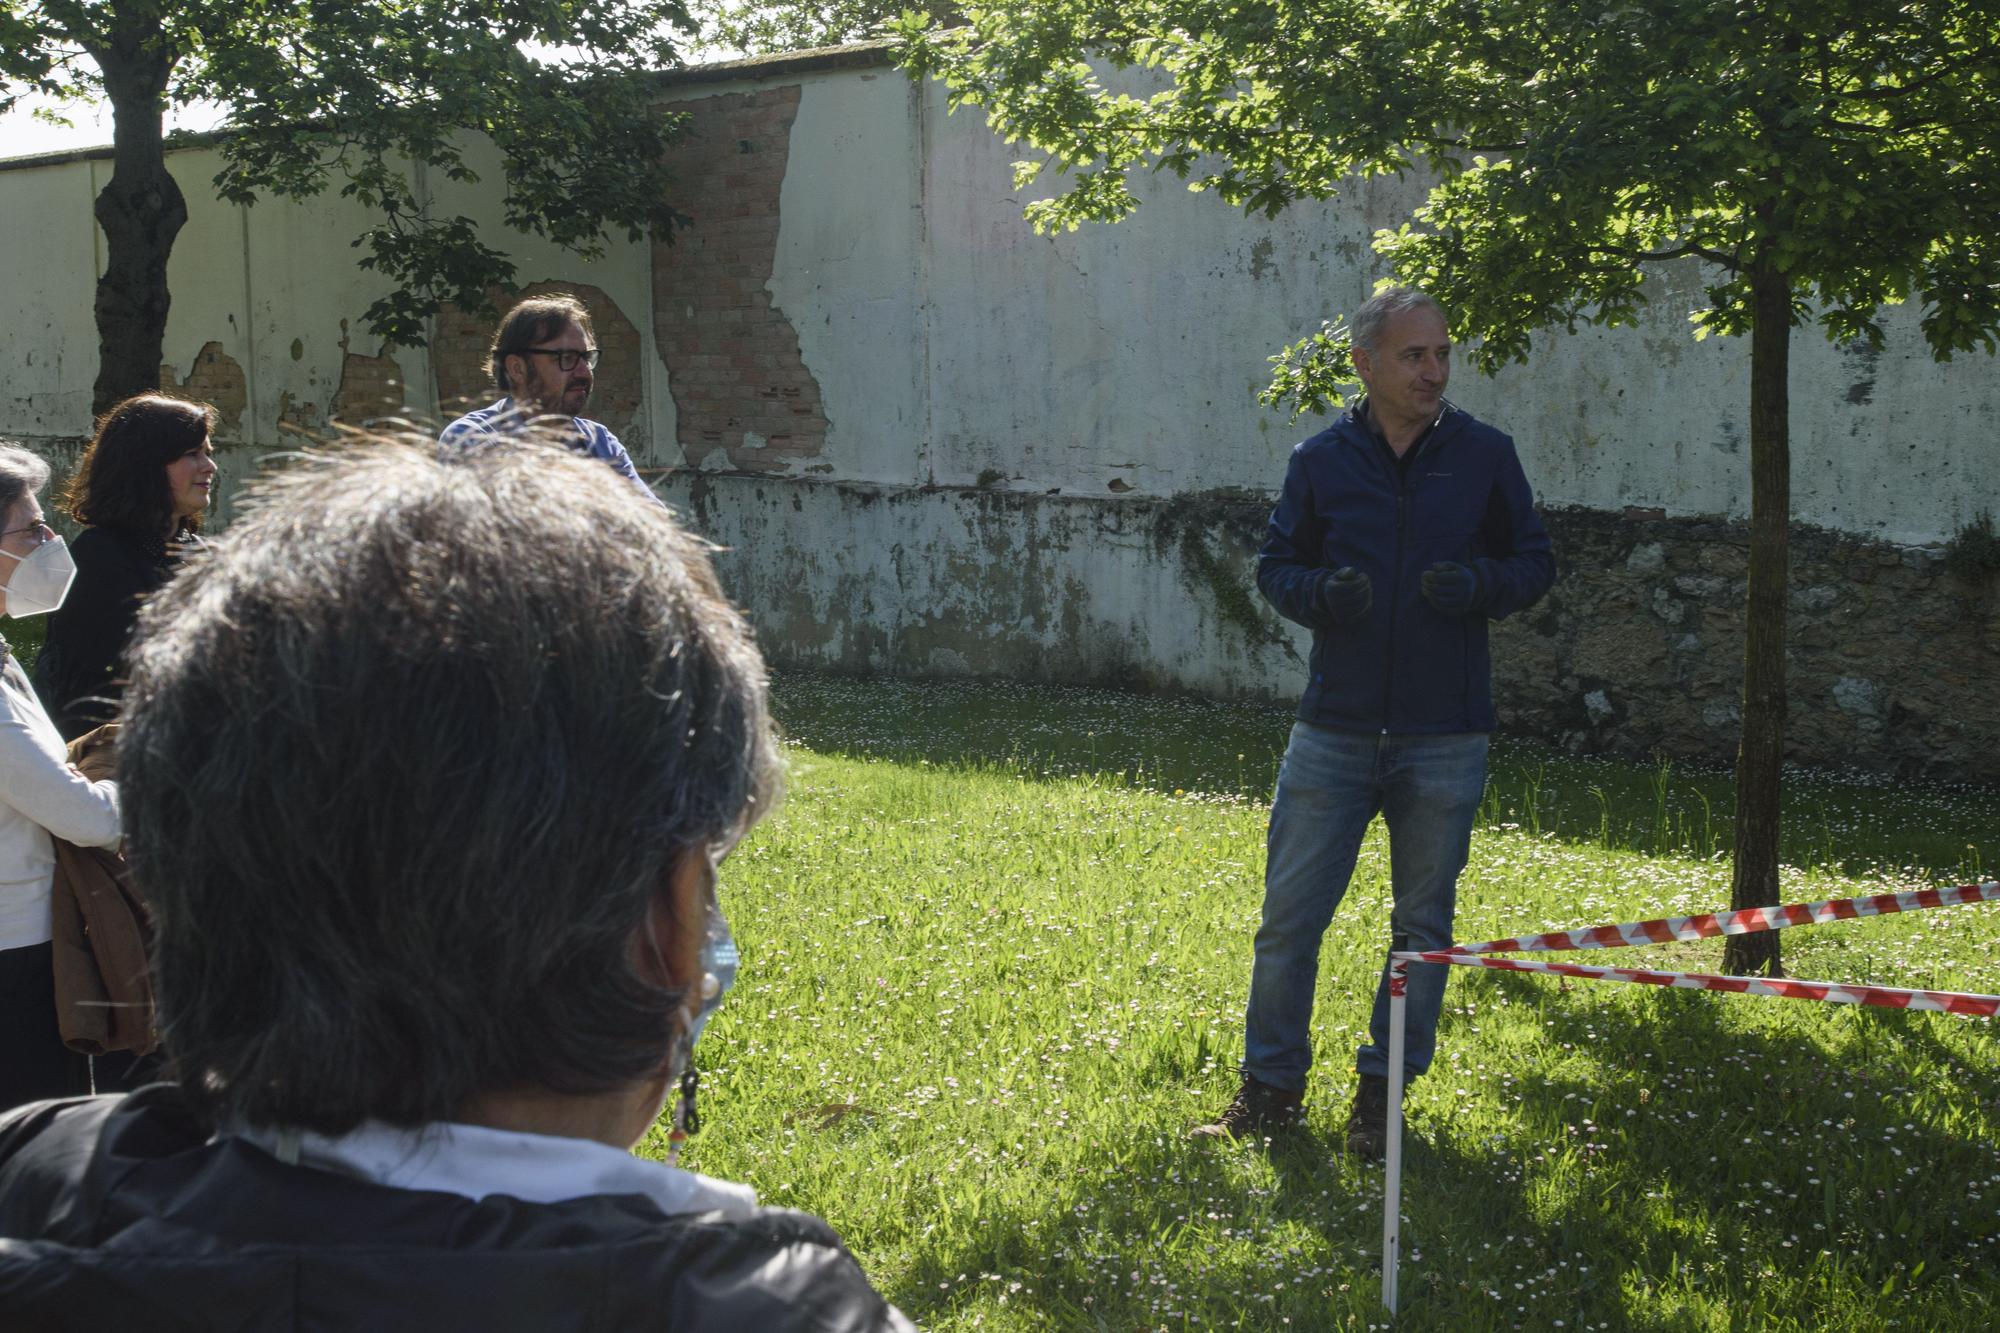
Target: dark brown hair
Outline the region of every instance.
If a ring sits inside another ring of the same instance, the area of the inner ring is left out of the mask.
[[[96,432],[64,490],[61,507],[79,524],[122,529],[149,537],[170,536],[177,530],[199,531],[201,514],[176,520],[174,502],[166,471],[168,465],[189,452],[200,449],[219,420],[214,406],[147,392],[118,402],[98,420]]]
[[[594,332],[589,312],[580,299],[568,294],[554,294],[527,298],[517,303],[503,319],[489,349],[489,364],[496,387],[502,394],[511,394],[512,387],[508,380],[504,362],[508,355],[522,353],[548,337],[555,336],[563,324],[574,323],[581,329],[587,341],[595,343]]]

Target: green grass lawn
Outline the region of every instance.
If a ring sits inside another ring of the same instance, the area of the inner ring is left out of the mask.
[[[831,1220],[883,1290],[928,1329],[1387,1328],[1378,1297],[1382,1170],[1351,1164],[1337,1150],[1357,1044],[1387,933],[1387,846],[1377,825],[1324,950],[1307,1130],[1270,1148],[1186,1140],[1232,1093],[1261,875],[1266,797],[1284,713],[1088,692],[785,681],[778,710],[794,740],[788,804],[724,865],[722,894],[745,953],[744,974],[702,1041],[705,1128],[687,1162]],[[1400,1329],[1985,1329],[2000,1324],[2000,1048],[1990,1021],[1468,971],[1454,975],[1434,1070],[1411,1089]],[[1725,906],[1728,867],[1715,857],[1621,851],[1694,809],[1702,776],[1571,760],[1514,747],[1504,753],[1460,895],[1464,940]],[[1949,879],[1994,854],[1996,794],[1810,781],[1802,798],[1829,811],[1786,880],[1788,901],[1872,892],[1916,882],[1903,864]],[[1800,977],[2000,992],[2000,907],[1965,907],[1786,932],[1786,962]],[[1606,953],[1601,961],[1712,971],[1721,946],[1709,943]]]

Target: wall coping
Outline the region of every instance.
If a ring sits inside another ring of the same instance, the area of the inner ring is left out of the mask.
[[[762,81],[836,70],[893,66],[893,39],[878,39],[865,42],[691,65],[656,72],[648,76],[659,87],[670,88],[737,81]]]

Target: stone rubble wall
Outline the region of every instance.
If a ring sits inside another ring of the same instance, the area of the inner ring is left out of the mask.
[[[1544,514],[1557,545],[1560,579],[1544,603],[1494,628],[1496,692],[1507,729],[1551,738],[1577,750],[1729,759],[1737,744],[1748,534],[1743,524],[1554,510]],[[1908,547],[1795,525],[1792,534],[1789,621],[1787,755],[1797,763],[1954,780],[2000,781],[2000,573],[1966,578],[1945,570],[1939,547]]]

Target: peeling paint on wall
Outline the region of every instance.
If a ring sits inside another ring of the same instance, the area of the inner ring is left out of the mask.
[[[1867,405],[1873,401],[1881,350],[1863,340],[1847,350],[1846,360],[1854,376],[1843,396],[1848,404],[1856,406]]]
[[[280,436],[294,435],[315,437],[324,425],[318,404],[310,400],[295,400],[290,390],[280,392],[276,422],[276,426]]]
[[[164,363],[160,368],[160,391],[169,395],[213,405],[218,413],[217,438],[231,440],[241,438],[242,420],[247,404],[247,382],[242,367],[224,351],[221,342],[211,341],[203,344],[185,380],[177,378],[173,367]]]
[[[1272,259],[1274,248],[1273,241],[1268,236],[1255,241],[1251,248],[1247,271],[1253,280],[1262,280],[1267,274],[1275,272],[1276,266]]]
[[[690,117],[685,135],[667,154],[677,193],[692,224],[653,246],[654,324],[657,346],[668,371],[682,451],[695,467],[724,465],[741,471],[776,471],[821,454],[827,427],[820,386],[802,359],[798,333],[770,296],[777,252],[780,202],[801,88],[789,85],[681,102]]]

